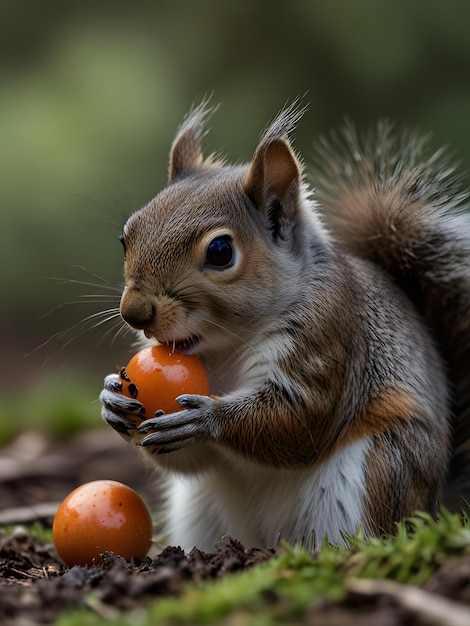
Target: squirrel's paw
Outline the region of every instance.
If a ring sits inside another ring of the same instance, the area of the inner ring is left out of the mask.
[[[145,410],[142,403],[121,394],[122,385],[120,381],[120,377],[116,374],[111,374],[106,377],[104,383],[104,388],[100,394],[99,399],[102,405],[101,412],[102,419],[127,440],[133,437],[139,424],[145,419]]]
[[[214,438],[214,419],[212,413],[216,400],[208,396],[190,395],[182,395],[175,399],[184,407],[182,411],[145,420],[138,428],[138,432],[144,436],[138,445],[145,446],[155,446],[158,450],[158,454],[168,453],[192,444],[202,442]]]

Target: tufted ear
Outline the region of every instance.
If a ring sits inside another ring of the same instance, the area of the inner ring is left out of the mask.
[[[207,106],[207,100],[204,100],[201,104],[192,110],[190,112],[179,128],[173,142],[170,154],[169,171],[169,182],[183,175],[189,171],[199,168],[203,165],[203,157],[201,145],[201,139],[204,133],[204,127],[207,117],[215,110]]]
[[[274,202],[287,207],[291,200],[295,200],[298,194],[300,182],[300,166],[287,140],[282,137],[259,145],[256,151],[245,181],[245,191],[261,211]]]
[[[298,99],[289,106],[282,111],[268,127],[262,136],[256,150],[244,184],[244,189],[259,211],[263,213],[266,221],[274,237],[285,238],[297,212],[300,192],[302,167],[289,142],[289,134],[306,109],[298,108]]]

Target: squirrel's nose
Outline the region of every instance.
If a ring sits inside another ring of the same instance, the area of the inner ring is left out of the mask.
[[[120,306],[120,312],[123,319],[132,327],[139,330],[143,330],[147,328],[152,324],[156,312],[153,303],[143,294],[141,290],[134,288],[126,288],[122,294]]]

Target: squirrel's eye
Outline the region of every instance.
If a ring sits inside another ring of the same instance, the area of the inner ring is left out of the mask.
[[[209,244],[206,253],[205,265],[215,269],[226,269],[232,266],[235,261],[235,253],[233,244],[230,236],[226,235],[216,236]]]
[[[118,238],[122,245],[124,250],[124,252],[126,248],[124,235],[120,235]]]

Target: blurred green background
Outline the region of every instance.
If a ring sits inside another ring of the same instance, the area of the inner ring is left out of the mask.
[[[192,104],[211,92],[222,106],[212,120],[205,148],[228,154],[233,161],[249,160],[262,128],[290,98],[307,92],[310,110],[299,126],[295,143],[307,159],[312,141],[347,116],[364,125],[386,116],[402,124],[432,132],[436,144],[449,144],[466,171],[470,164],[470,3],[465,0],[313,0],[222,2],[214,0],[104,1],[3,0],[0,7],[0,97],[1,325],[0,428],[7,432],[35,420],[48,421],[61,430],[84,419],[99,424],[99,410],[95,401],[104,375],[127,361],[130,351],[130,336],[116,335],[117,321],[91,328],[103,318],[84,319],[104,309],[117,306],[118,292],[109,288],[120,283],[122,258],[118,236],[126,216],[156,194],[166,181],[168,151],[175,129]]]

